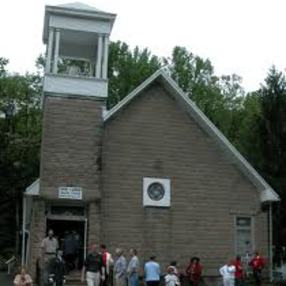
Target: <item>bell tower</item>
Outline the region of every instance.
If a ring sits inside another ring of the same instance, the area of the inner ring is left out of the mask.
[[[46,6],[43,36],[43,41],[46,46],[46,63],[43,86],[44,106],[40,177],[40,197],[49,201],[72,202],[79,199],[82,203],[94,201],[100,197],[99,185],[100,169],[100,152],[102,129],[102,112],[108,92],[107,70],[108,64],[108,48],[109,38],[116,15],[98,10],[82,3],[73,3],[56,6]],[[76,188],[81,191],[78,197],[61,196],[59,190],[64,188]]]
[[[100,11],[94,8],[81,3],[72,3],[58,6],[46,6],[43,37],[43,41],[47,46],[45,75],[44,80],[44,93],[47,94],[87,96],[99,98],[103,99],[107,97],[107,81],[108,47],[109,38],[116,15]]]

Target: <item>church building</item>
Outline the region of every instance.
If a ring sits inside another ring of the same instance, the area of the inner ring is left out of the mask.
[[[91,244],[105,243],[112,254],[118,246],[126,251],[131,247],[136,248],[142,263],[154,254],[164,270],[171,261],[176,260],[184,269],[191,256],[199,256],[204,267],[204,276],[217,276],[219,267],[238,254],[246,258],[256,249],[271,261],[272,229],[271,205],[279,200],[278,195],[226,138],[178,86],[165,69],[158,70],[110,110],[106,111],[105,104],[108,94],[108,80],[107,75],[109,38],[116,16],[80,3],[73,3],[57,6],[46,6],[43,35],[43,41],[47,47],[47,57],[43,85],[43,121],[41,151],[40,178],[25,190],[23,205],[23,244],[22,262],[35,274],[37,261],[41,253],[41,242],[50,227],[61,242],[66,232],[76,232],[80,238],[82,245],[79,255],[83,260]]]

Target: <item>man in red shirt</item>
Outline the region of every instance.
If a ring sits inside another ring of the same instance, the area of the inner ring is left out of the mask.
[[[241,257],[240,256],[236,256],[236,258],[233,263],[233,264],[235,267],[235,284],[236,286],[240,286],[244,285],[244,280],[245,276],[243,268],[241,261]]]
[[[262,271],[265,266],[265,261],[263,257],[259,255],[258,251],[256,251],[253,258],[250,262],[249,264],[252,268],[256,286],[261,286],[262,276]]]

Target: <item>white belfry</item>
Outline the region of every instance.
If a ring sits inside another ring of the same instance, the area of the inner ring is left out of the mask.
[[[56,29],[55,38],[55,49],[54,56],[53,69],[53,73],[57,73],[58,69],[59,50],[60,42],[60,30],[58,29]]]
[[[105,35],[104,38],[104,48],[103,55],[102,72],[102,77],[103,79],[107,79],[108,65],[108,51],[109,43],[109,39],[108,35]]]
[[[45,23],[43,37],[43,41],[47,45],[46,56],[46,63],[44,79],[44,94],[62,95],[91,96],[103,99],[107,97],[108,52],[109,42],[109,38],[116,16],[115,14],[107,13],[78,2],[56,6],[46,6],[45,17]]]
[[[49,32],[47,50],[46,68],[46,73],[49,73],[51,68],[52,53],[53,47],[54,30],[53,28],[49,28]]]
[[[96,78],[101,78],[101,74],[102,60],[103,41],[103,36],[101,35],[98,36],[97,54],[96,73]]]

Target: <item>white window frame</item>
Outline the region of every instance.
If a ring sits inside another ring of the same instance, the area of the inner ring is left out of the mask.
[[[144,177],[143,180],[143,207],[170,207],[171,205],[171,180],[167,178]],[[164,197],[161,200],[155,201],[150,198],[148,194],[148,190],[149,186],[154,183],[159,183],[164,187],[165,193]]]
[[[251,250],[249,251],[253,252],[256,248],[255,241],[255,221],[254,216],[250,215],[239,214],[235,215],[234,216],[234,249],[235,255],[238,255],[237,243],[238,241],[237,235],[238,229],[250,229],[247,227],[238,227],[237,224],[237,219],[240,218],[246,218],[250,219],[251,223],[250,223],[251,241]]]

